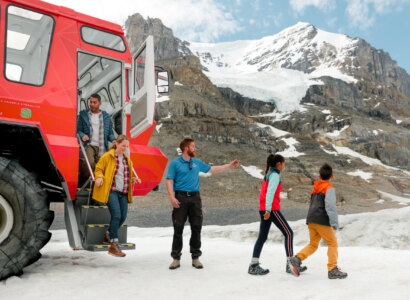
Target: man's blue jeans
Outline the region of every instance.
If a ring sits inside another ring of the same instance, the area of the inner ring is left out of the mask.
[[[109,237],[111,240],[118,239],[118,232],[120,227],[124,222],[126,220],[128,208],[128,195],[121,192],[115,191],[110,191],[107,205],[111,215],[109,230]]]

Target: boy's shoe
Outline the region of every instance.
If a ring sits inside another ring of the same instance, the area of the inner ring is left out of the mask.
[[[197,269],[202,269],[203,267],[202,263],[200,262],[198,258],[194,258],[192,261],[192,266],[196,268]]]
[[[108,250],[108,254],[118,257],[125,257],[126,255],[127,254],[123,253],[117,243],[111,243]]]
[[[269,273],[269,269],[263,269],[260,265],[259,263],[250,264],[250,265],[248,269],[248,273],[252,275],[265,275]]]
[[[348,275],[347,273],[343,272],[336,266],[332,270],[328,271],[328,278],[331,279],[345,279]]]
[[[178,259],[174,259],[172,263],[170,264],[169,269],[174,270],[172,269],[176,269],[180,267],[180,260]]]
[[[111,242],[111,240],[109,238],[108,233],[105,233],[103,239],[103,244],[110,244]]]
[[[290,257],[288,257],[288,264],[290,271],[291,274],[297,277],[299,277],[300,273],[300,269],[301,261],[298,257],[294,256]]]

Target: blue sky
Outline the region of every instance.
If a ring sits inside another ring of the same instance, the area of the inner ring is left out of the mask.
[[[310,23],[319,28],[327,31],[346,34],[352,37],[360,37],[364,39],[377,49],[382,49],[390,53],[391,57],[410,74],[410,0],[259,0],[226,0],[222,1],[214,0],[116,0],[114,7],[111,0],[48,0],[48,2],[69,7],[81,12],[101,18],[123,25],[128,16],[138,12],[145,17],[160,18],[165,25],[173,29],[175,35],[181,39],[190,41],[213,42],[220,42],[244,39],[258,39],[265,36],[274,34],[301,21]]]
[[[374,47],[389,52],[393,59],[410,74],[410,1],[389,1],[385,0],[349,1],[345,0],[333,1],[322,0],[266,1],[250,1],[228,0],[226,7],[235,7],[233,14],[245,28],[233,34],[221,36],[219,40],[255,39],[265,36],[274,34],[300,21],[310,23],[319,28],[327,31],[346,34],[352,37],[362,37]]]

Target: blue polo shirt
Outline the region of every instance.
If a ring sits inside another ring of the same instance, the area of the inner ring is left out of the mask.
[[[196,192],[200,190],[199,185],[199,172],[208,173],[211,167],[200,160],[196,158],[190,158],[190,161],[187,161],[181,156],[171,161],[168,171],[167,175],[167,179],[172,179],[174,183],[173,182],[173,187],[174,191]],[[191,170],[189,167],[189,162],[191,162]]]

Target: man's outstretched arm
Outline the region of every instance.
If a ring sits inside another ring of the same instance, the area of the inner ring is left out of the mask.
[[[239,166],[240,161],[239,160],[235,160],[231,162],[231,163],[219,166],[212,166],[209,172],[210,173],[217,173],[225,171],[229,169],[235,168]]]

